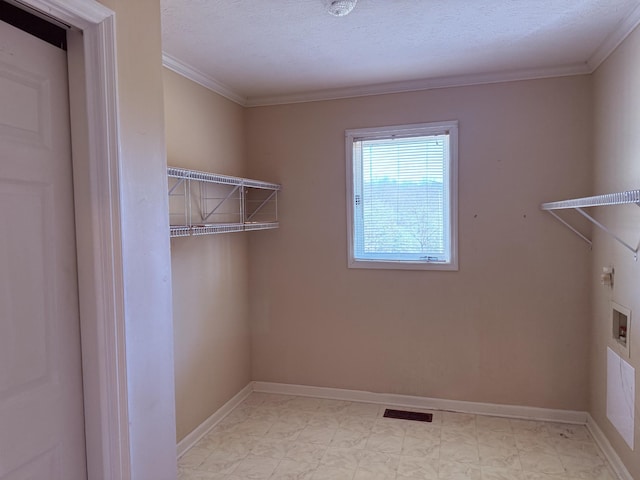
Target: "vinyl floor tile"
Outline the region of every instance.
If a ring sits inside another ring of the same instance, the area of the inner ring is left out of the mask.
[[[178,460],[179,480],[616,480],[615,476],[603,455],[584,426],[447,412],[433,411],[433,423],[383,418],[385,407],[375,404],[290,396],[254,393],[250,396]]]

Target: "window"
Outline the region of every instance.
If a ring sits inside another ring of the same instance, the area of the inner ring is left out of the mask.
[[[347,181],[349,237],[349,268],[364,268],[457,270],[457,122],[440,122],[423,124],[352,130],[346,130]]]

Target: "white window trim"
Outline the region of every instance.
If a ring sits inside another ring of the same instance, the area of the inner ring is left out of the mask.
[[[458,271],[458,136],[458,121],[445,121],[437,122],[346,130],[345,135],[346,171],[347,228],[348,236],[348,268],[378,269],[417,270]],[[378,136],[423,134],[438,134],[449,131],[450,147],[450,161],[449,192],[451,261],[446,263],[406,261],[358,260],[354,258],[354,218],[355,214],[353,203],[353,142],[355,138],[367,137],[372,139]]]

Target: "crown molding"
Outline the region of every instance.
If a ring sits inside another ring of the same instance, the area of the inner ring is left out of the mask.
[[[270,106],[288,104],[341,99],[377,95],[401,93],[442,88],[478,85],[586,74],[592,73],[591,68],[586,63],[582,63],[565,66],[536,69],[526,69],[502,72],[453,76],[369,85],[335,89],[329,89],[286,95],[245,97],[208,75],[168,54],[163,51],[163,65],[167,68],[244,107]]]
[[[591,71],[590,73],[594,72],[635,29],[640,23],[640,5],[638,5],[618,26],[604,41],[596,50],[587,61]]]
[[[587,74],[593,73],[613,52],[640,23],[640,5],[638,5],[618,26],[593,53],[586,62],[557,67],[518,70],[477,74],[452,76],[342,88],[322,90],[293,94],[245,97],[212,77],[168,54],[163,51],[163,65],[173,71],[245,107],[269,106],[317,101],[333,100],[374,95],[390,94],[442,88],[468,86]]]
[[[163,65],[173,71],[245,107],[267,106],[341,99],[375,95],[400,93],[443,88],[479,85],[587,74],[593,73],[613,52],[640,23],[640,5],[630,13],[596,50],[586,62],[557,67],[530,69],[444,77],[331,89],[284,95],[245,97],[212,77],[168,54],[163,51]]]
[[[246,98],[246,107],[266,106],[340,99],[376,95],[400,93],[443,88],[467,86],[546,78],[588,74],[592,71],[586,63],[581,63],[572,65],[537,69],[528,69],[500,72],[454,76],[379,84],[317,91],[291,95],[259,96]]]
[[[165,67],[175,72],[232,101],[242,106],[247,106],[247,99],[243,96],[236,92],[231,88],[218,81],[212,77],[185,63],[163,51],[162,59]]]

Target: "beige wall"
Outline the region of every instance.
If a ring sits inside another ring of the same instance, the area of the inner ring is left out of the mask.
[[[594,77],[595,186],[595,193],[607,193],[640,188],[640,89],[640,31],[636,30],[609,58],[597,71]],[[597,233],[594,240],[592,287],[593,299],[590,412],[604,432],[626,465],[633,478],[640,478],[640,404],[636,393],[635,410],[635,453],[630,450],[606,417],[606,349],[611,334],[610,299],[632,309],[632,329],[630,337],[631,363],[636,372],[636,392],[638,388],[638,373],[640,369],[640,263],[634,261],[633,254],[603,234]],[[633,205],[615,207],[604,207],[597,210],[597,218],[633,246],[637,245],[640,238],[640,208]],[[615,269],[615,281],[613,289],[600,286],[598,277],[602,267],[612,265]]]
[[[540,202],[589,194],[592,182],[590,149],[591,85],[589,76],[581,76],[247,109],[248,162],[250,176],[283,183],[279,200],[281,229],[255,233],[250,240],[250,273],[253,380],[335,387],[483,402],[585,410],[587,405],[589,249],[539,207]],[[347,268],[344,129],[440,120],[459,120],[459,206],[460,272],[361,270]]]
[[[247,235],[242,233],[175,239],[171,240],[173,297],[174,312],[177,439],[180,440],[203,422],[250,381],[250,341],[248,329],[248,290]],[[168,165],[239,176],[244,174],[244,153],[243,108],[185,78],[165,69],[164,74]]]

